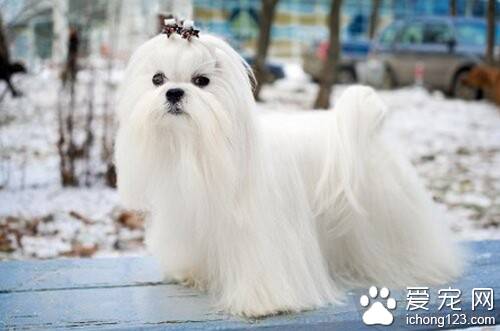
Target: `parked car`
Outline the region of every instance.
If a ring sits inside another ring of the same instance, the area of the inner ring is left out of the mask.
[[[370,41],[346,41],[341,43],[340,61],[337,67],[337,73],[336,80],[338,83],[345,84],[355,83],[357,81],[356,66],[357,62],[366,58],[370,48]],[[303,52],[303,70],[310,75],[314,81],[318,81],[321,76],[323,68],[323,64],[326,59],[329,46],[329,42],[326,41],[317,43]]]
[[[357,72],[363,83],[370,83],[387,88],[414,84],[417,77],[425,87],[441,90],[448,94],[467,99],[475,99],[481,97],[481,91],[465,85],[463,80],[474,66],[483,62],[485,53],[487,29],[485,20],[470,18],[436,17],[422,17],[396,21],[384,29],[372,47],[366,62],[357,67]],[[500,39],[500,30],[497,26],[497,46]]]
[[[275,80],[285,78],[285,73],[283,65],[272,60],[267,59],[265,64],[267,72],[270,74],[266,76],[266,83],[273,83]],[[255,62],[254,56],[246,52],[240,40],[234,38],[230,38],[226,40],[226,41],[233,46],[238,53],[242,54],[243,59],[251,66],[253,67]]]
[[[268,83],[271,83],[278,79],[281,79],[285,77],[285,74],[284,70],[283,65],[274,62],[267,59],[266,64],[266,69],[269,74],[268,81]],[[253,57],[249,56],[244,56],[245,61],[251,66],[253,66],[255,61]]]

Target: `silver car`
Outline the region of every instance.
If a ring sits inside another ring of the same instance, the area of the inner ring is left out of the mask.
[[[472,67],[483,61],[486,47],[486,35],[487,27],[485,21],[480,19],[443,17],[425,17],[396,21],[383,30],[378,39],[372,47],[366,63],[359,70],[363,72],[357,75],[364,77],[365,83],[372,83],[388,88],[419,83],[431,89],[439,89],[450,95],[470,99],[479,98],[482,92],[463,85],[462,80]],[[380,77],[379,82],[370,82],[370,77]],[[499,44],[500,31],[497,26],[497,35],[496,45]],[[382,73],[377,75],[377,70]]]

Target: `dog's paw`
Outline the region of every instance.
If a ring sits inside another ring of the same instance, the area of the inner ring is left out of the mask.
[[[227,313],[247,319],[258,319],[271,316],[299,312],[316,308],[311,305],[306,305],[301,302],[291,302],[291,300],[280,300],[276,297],[273,298],[268,295],[266,296],[232,296],[231,301],[222,306],[222,310]]]
[[[196,278],[192,277],[187,277],[180,281],[180,284],[186,287],[192,288],[204,292],[202,291],[206,291],[206,287],[204,283]]]
[[[175,275],[166,276],[165,279],[168,284],[174,284],[181,285],[186,287],[195,289],[203,292],[206,291],[206,284],[195,277],[189,274],[185,274],[187,275]]]
[[[277,307],[271,308],[267,307],[260,307],[257,306],[253,307],[248,307],[241,309],[226,309],[225,311],[230,314],[251,320],[261,319],[267,317],[301,311],[299,308],[299,310],[291,309],[287,307]]]

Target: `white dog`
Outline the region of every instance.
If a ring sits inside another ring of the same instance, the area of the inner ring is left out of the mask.
[[[391,152],[379,133],[385,111],[384,105],[371,88],[359,86],[349,88],[338,101],[333,111],[272,115],[257,115],[252,94],[252,75],[247,63],[227,44],[218,38],[204,34],[189,41],[175,33],[170,36],[161,34],[146,42],[132,56],[125,74],[118,106],[119,128],[116,143],[116,163],[118,171],[118,188],[123,203],[130,208],[147,211],[149,216],[145,239],[151,252],[159,258],[167,279],[208,291],[225,312],[252,317],[311,309],[340,301],[344,288],[362,285],[406,286],[444,282],[460,274],[463,266],[461,254],[434,212],[432,203],[410,165]]]

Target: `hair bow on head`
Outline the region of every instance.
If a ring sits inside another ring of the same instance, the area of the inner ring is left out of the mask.
[[[162,30],[162,34],[163,33],[167,34],[167,37],[171,37],[169,36],[173,33],[177,33],[179,27],[175,18],[164,19],[164,25]]]
[[[195,29],[193,20],[179,20],[175,18],[169,18],[164,20],[164,25],[161,33],[166,33],[168,38],[174,33],[178,34],[184,39],[190,41],[193,36],[199,38],[199,30]]]

